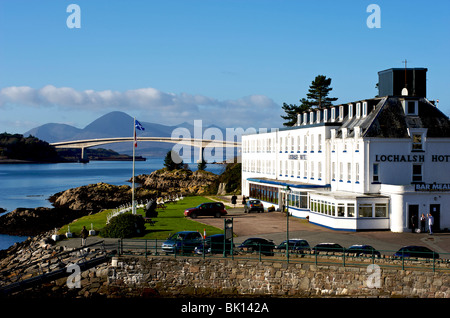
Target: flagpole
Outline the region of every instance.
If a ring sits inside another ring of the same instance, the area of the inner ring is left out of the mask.
[[[134,118],[133,125],[133,134],[134,138],[133,145],[133,163],[132,174],[133,172],[132,179],[132,214],[136,214],[135,205],[135,199],[134,201],[135,193],[135,157],[136,139],[136,118]]]

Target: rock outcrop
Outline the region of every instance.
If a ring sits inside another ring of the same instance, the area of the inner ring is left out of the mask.
[[[193,172],[189,170],[178,169],[170,171],[166,169],[161,169],[156,171],[155,171],[148,175],[140,175],[135,177],[135,181],[140,184],[142,189],[152,190],[157,191],[162,194],[173,194],[180,193],[184,195],[191,194],[206,194],[211,192],[220,176],[210,172],[199,170]]]
[[[126,185],[118,186],[105,183],[97,183],[70,189],[57,193],[50,197],[49,199],[56,208],[65,208],[73,210],[88,210],[93,212],[97,212],[103,209],[115,208],[124,203],[131,201],[131,187]]]
[[[49,208],[40,207],[36,208],[18,208],[15,210],[0,217],[0,233],[9,235],[32,236],[57,228],[69,223],[75,219],[85,215],[85,212],[81,210],[72,210],[61,208]]]

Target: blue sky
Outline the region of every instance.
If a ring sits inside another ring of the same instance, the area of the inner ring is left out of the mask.
[[[20,133],[49,122],[69,124],[81,128],[100,116],[114,110],[124,111],[142,121],[172,124],[202,119],[205,125],[214,124],[224,127],[281,127],[282,102],[295,103],[306,94],[310,84],[316,75],[322,74],[332,78],[331,97],[338,97],[338,104],[376,96],[377,71],[395,67],[404,67],[403,60],[408,59],[408,67],[427,67],[427,97],[431,100],[439,99],[439,107],[446,115],[450,115],[450,36],[450,1],[374,1],[230,0],[162,0],[158,1],[80,0],[0,0],[0,132]],[[73,3],[80,6],[81,28],[68,28],[66,22],[68,16],[67,7]],[[366,11],[368,4],[377,4],[381,11],[381,28],[368,28],[366,21],[371,13]]]

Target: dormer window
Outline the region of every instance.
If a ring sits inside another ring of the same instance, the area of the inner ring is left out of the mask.
[[[331,110],[331,121],[334,122],[336,118],[336,109],[333,107]]]
[[[361,103],[357,103],[356,106],[356,116],[358,119],[361,115]]]
[[[411,116],[418,115],[418,101],[416,100],[405,100],[401,103],[403,103],[404,110],[406,115]]]
[[[368,116],[367,115],[368,109],[368,104],[367,102],[363,102],[362,107],[363,118],[364,117]]]
[[[344,116],[344,106],[340,106],[339,109],[339,121],[342,121]]]
[[[349,118],[352,119],[353,117],[353,104],[349,104]]]
[[[304,113],[303,116],[303,124],[305,124],[306,126],[307,122],[307,118],[308,114],[306,113]]]
[[[409,134],[412,142],[411,151],[416,152],[420,152],[425,151],[425,141],[427,132],[427,128],[409,128],[408,131]]]

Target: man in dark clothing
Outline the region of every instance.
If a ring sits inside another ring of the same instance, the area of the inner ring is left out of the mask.
[[[80,235],[81,237],[81,244],[82,246],[86,246],[86,240],[89,234],[85,226],[84,225]]]

